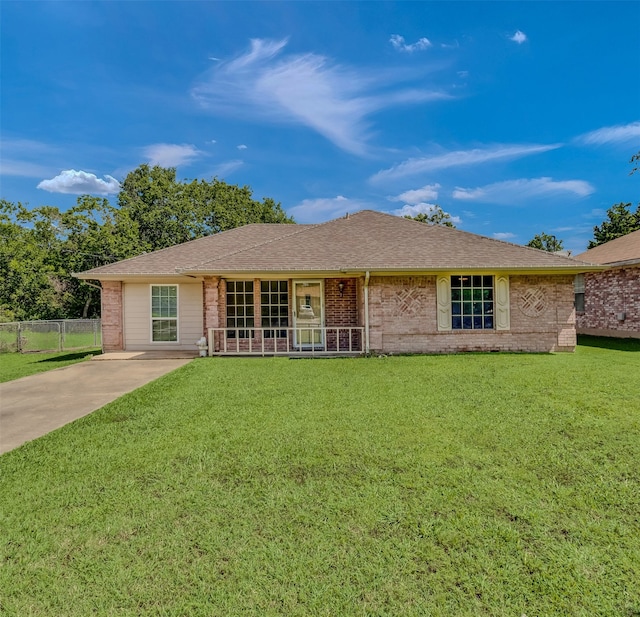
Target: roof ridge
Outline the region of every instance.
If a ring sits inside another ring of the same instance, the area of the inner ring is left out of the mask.
[[[250,246],[246,246],[235,251],[229,252],[207,260],[181,268],[176,269],[177,272],[183,272],[195,269],[208,264],[213,263],[219,260],[245,252],[298,234],[319,226],[320,224],[297,224],[282,224],[281,225],[294,228],[299,227],[294,232],[278,236]],[[260,224],[252,224],[255,225],[262,225]]]
[[[437,228],[447,230],[445,233],[452,233],[470,235],[474,236],[480,239],[504,245],[508,245],[531,251],[546,253],[549,257],[562,258],[574,262],[581,262],[574,257],[563,255],[553,252],[546,251],[525,245],[515,243],[495,238],[445,225],[427,224],[414,219],[399,215],[394,215],[387,212],[372,210],[361,210],[353,214],[355,215],[366,212],[372,212],[400,219],[409,222],[410,224],[414,223],[418,225],[427,225],[431,228]]]

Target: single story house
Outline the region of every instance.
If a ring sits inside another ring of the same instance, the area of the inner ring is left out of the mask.
[[[640,229],[593,248],[577,256],[576,258],[591,263],[606,265],[607,270],[596,272],[586,272],[576,277],[576,320],[578,333],[600,336],[630,338],[640,338]]]
[[[195,350],[195,342],[205,336],[209,354],[273,354],[444,353],[470,351],[514,351],[543,352],[575,350],[576,340],[573,282],[576,274],[601,269],[570,258],[441,226],[434,226],[379,212],[366,210],[321,224],[252,224],[76,274],[79,279],[98,280],[102,288],[103,350]]]

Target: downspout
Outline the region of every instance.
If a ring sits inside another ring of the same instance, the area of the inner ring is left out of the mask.
[[[365,316],[364,314],[365,322],[365,353],[369,355],[370,347],[369,324],[369,286],[370,272],[366,270],[364,285],[364,308]]]

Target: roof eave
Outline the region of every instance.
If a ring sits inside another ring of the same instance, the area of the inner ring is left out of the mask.
[[[345,267],[334,269],[279,269],[269,270],[241,269],[194,270],[184,270],[180,273],[201,276],[216,276],[245,278],[249,277],[260,278],[272,278],[276,277],[287,278],[357,275],[361,276],[368,272],[372,275],[390,275],[453,273],[491,273],[498,272],[508,274],[576,274],[606,270],[608,266],[588,264],[571,264],[564,266],[543,267],[539,266],[493,266],[489,265],[480,267],[476,266],[413,268]]]

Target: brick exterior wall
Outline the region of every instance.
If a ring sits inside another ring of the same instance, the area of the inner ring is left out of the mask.
[[[123,285],[121,281],[102,281],[101,304],[102,348],[104,352],[120,351],[124,350],[123,335],[124,324],[123,321]]]
[[[357,279],[353,278],[342,278],[338,279],[325,279],[324,284],[325,310],[325,323],[327,327],[356,327],[360,325],[359,320],[357,298]],[[340,282],[344,283],[344,287],[342,295],[340,295],[339,286]]]
[[[436,313],[436,276],[416,276],[412,277],[372,277],[370,283],[370,350],[386,353],[448,353],[470,351],[525,351],[534,352],[573,351],[576,343],[573,276],[510,276],[510,329],[506,331],[486,330],[462,330],[441,332],[437,330]]]
[[[584,274],[585,287],[584,296],[585,302],[584,313],[577,313],[577,333],[616,337],[627,337],[640,338],[640,264],[626,267],[618,267],[602,272]],[[617,319],[621,312],[625,314],[624,320]]]

